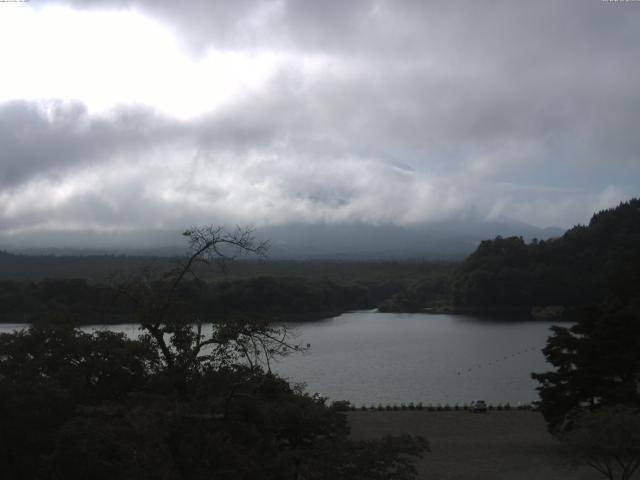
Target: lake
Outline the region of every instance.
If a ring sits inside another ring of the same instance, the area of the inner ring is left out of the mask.
[[[373,311],[348,313],[325,320],[287,325],[295,330],[296,340],[305,346],[308,342],[312,347],[305,353],[296,353],[275,363],[273,369],[293,382],[306,382],[308,391],[317,392],[334,400],[349,400],[357,405],[418,402],[429,404],[464,404],[480,398],[494,404],[509,402],[513,405],[537,400],[536,383],[529,377],[532,371],[544,371],[550,368],[541,352],[553,322],[543,321],[499,320],[462,315],[380,313]],[[137,325],[127,324],[104,327],[135,337],[138,333]],[[0,332],[25,327],[22,325],[0,324]],[[90,330],[103,327],[93,326],[85,329]]]

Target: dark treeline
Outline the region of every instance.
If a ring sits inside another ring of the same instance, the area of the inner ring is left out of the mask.
[[[377,304],[376,292],[362,285],[308,280],[298,278],[262,276],[244,280],[206,282],[197,280],[184,281],[177,294],[178,298],[205,321],[212,321],[228,315],[250,314],[275,320],[295,320],[312,316],[324,316],[341,313],[345,310],[371,308]],[[137,321],[134,317],[134,306],[129,298],[114,287],[92,284],[82,279],[51,279],[38,282],[0,282],[0,319],[6,321],[31,321],[43,318],[53,313],[75,318],[79,323],[104,323]]]
[[[425,271],[450,267],[454,263],[433,261],[379,261],[279,260],[246,258],[237,260],[230,269],[223,273],[217,265],[200,265],[197,269],[198,277],[206,281],[246,279],[258,276],[293,277],[318,280],[371,282],[375,283],[394,282],[406,284],[421,278]],[[69,279],[84,279],[94,283],[102,283],[114,277],[125,277],[137,274],[143,268],[150,266],[159,271],[168,270],[182,261],[182,257],[136,256],[116,255],[57,256],[53,255],[22,255],[0,251],[0,281],[29,281],[36,282],[52,278]]]
[[[257,276],[253,278],[205,282],[201,280],[186,281],[181,285],[178,293],[180,300],[189,306],[203,321],[213,321],[230,315],[249,314],[274,321],[293,321],[323,318],[351,310],[374,308],[381,304],[389,303],[388,299],[407,290],[406,283],[398,280],[358,282],[340,282],[290,277]],[[0,322],[31,322],[55,314],[75,318],[78,323],[122,323],[138,321],[134,317],[134,306],[129,298],[121,292],[118,285],[93,284],[84,279],[49,279],[36,282],[0,281]]]
[[[383,301],[379,306],[379,310],[385,312],[419,312],[431,309],[441,311],[450,309],[451,299],[451,289],[453,266],[449,269],[442,269],[425,273],[422,278],[401,289]]]
[[[453,284],[452,300],[454,307],[462,309],[504,308],[529,309],[535,306],[553,306],[574,307],[601,304],[612,290],[630,295],[640,293],[640,199],[634,199],[615,208],[595,213],[588,226],[576,226],[559,238],[525,243],[522,238],[514,237],[483,241],[475,252],[466,259],[456,272]]]
[[[576,307],[601,304],[611,291],[624,292],[628,295],[638,295],[640,288],[640,200],[634,199],[615,208],[595,213],[588,226],[576,226],[560,237],[544,240],[535,239],[527,244],[522,237],[499,237],[481,242],[477,249],[461,264],[425,271],[423,275],[411,281],[378,305],[382,311],[410,312],[431,311],[448,311],[497,314],[502,313],[532,313],[537,316],[559,316]]]
[[[181,285],[181,296],[204,318],[215,321],[215,316],[243,313],[279,320],[295,321],[300,319],[321,318],[356,309],[367,309],[389,304],[392,297],[442,279],[447,282],[455,264],[433,262],[381,262],[275,261],[239,260],[224,273],[217,265],[198,265],[195,269],[200,280],[191,280]],[[0,252],[0,322],[29,322],[54,313],[74,316],[80,323],[110,323],[136,321],[132,317],[133,307],[127,296],[119,295],[117,286],[138,275],[147,267],[153,271],[166,271],[179,262],[180,258],[108,256],[67,257],[14,255]]]
[[[39,281],[52,278],[69,279],[80,278],[99,282],[117,273],[122,274],[133,273],[150,264],[156,265],[160,268],[169,268],[171,264],[171,258],[115,255],[62,256],[50,255],[30,255],[14,254],[4,251],[0,251],[0,281]]]

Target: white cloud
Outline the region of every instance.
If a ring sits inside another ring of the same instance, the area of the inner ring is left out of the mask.
[[[134,10],[103,10],[78,12],[68,7],[46,6],[38,9],[12,9],[0,16],[0,56],[3,60],[3,70],[11,73],[3,78],[0,101],[15,99],[39,100],[51,98],[84,102],[91,113],[101,113],[123,105],[143,105],[180,118],[189,118],[214,110],[227,102],[259,88],[290,60],[275,51],[251,52],[209,49],[196,56],[181,48],[179,39],[166,27]]]
[[[636,37],[640,19],[625,10],[576,2],[532,2],[517,7],[506,1],[491,9],[476,2],[438,5],[425,2],[353,1],[308,2],[240,0],[236,2],[119,1],[53,2],[4,8],[0,20],[0,57],[5,71],[0,96],[0,233],[60,228],[128,231],[182,227],[186,224],[218,222],[272,224],[295,222],[359,222],[406,225],[455,218],[514,218],[539,225],[567,226],[586,221],[593,210],[640,193],[640,138],[635,129],[640,106],[636,79],[640,74]]]

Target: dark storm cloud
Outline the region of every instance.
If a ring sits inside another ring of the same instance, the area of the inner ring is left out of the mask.
[[[596,1],[481,2],[463,1],[440,2],[375,0],[339,1],[287,0],[193,1],[186,7],[180,2],[165,0],[125,0],[113,2],[85,0],[70,3],[77,7],[133,8],[157,17],[177,30],[182,38],[204,48],[271,50],[327,54],[350,71],[336,74],[327,66],[327,79],[307,88],[304,107],[321,108],[321,112],[350,120],[356,127],[363,123],[376,130],[378,121],[386,137],[398,138],[398,143],[432,143],[489,142],[514,135],[554,144],[572,137],[578,143],[590,138],[601,149],[612,153],[610,161],[628,161],[637,155],[639,145],[634,130],[640,99],[635,81],[640,75],[640,53],[637,46],[637,33],[640,29],[640,7]]]
[[[54,101],[41,102],[13,101],[0,105],[0,190],[17,186],[36,177],[51,177],[62,176],[72,168],[77,169],[106,160],[115,155],[125,153],[133,159],[139,151],[152,145],[156,146],[175,136],[179,129],[178,124],[169,125],[168,121],[142,109],[128,108],[103,117],[90,116],[82,103]]]
[[[336,58],[338,72],[328,67],[324,77],[302,86],[302,93],[292,88],[282,94],[294,97],[303,113],[310,113],[306,126],[319,128],[328,136],[342,138],[352,149],[370,145],[385,155],[418,158],[423,162],[435,161],[422,155],[443,155],[454,150],[457,156],[469,157],[468,151],[488,152],[483,156],[498,156],[515,143],[538,144],[537,157],[553,152],[581,165],[584,161],[622,163],[637,163],[640,141],[635,132],[640,99],[635,79],[640,78],[640,59],[636,38],[640,27],[640,8],[595,1],[539,2],[515,2],[331,1],[292,1],[194,2],[186,9],[176,2],[146,1],[123,3],[155,15],[179,29],[184,37],[200,47],[269,49],[325,54]],[[511,160],[500,158],[497,167]],[[276,117],[280,112],[275,109],[269,115]]]

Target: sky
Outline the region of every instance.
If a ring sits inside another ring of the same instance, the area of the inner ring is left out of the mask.
[[[0,245],[91,244],[97,237],[144,239],[197,224],[273,226],[292,224],[364,224],[409,226],[449,221],[512,219],[538,226],[568,227],[588,221],[592,213],[640,194],[640,1],[550,1],[296,0],[173,1],[163,0],[33,0],[0,4]]]

